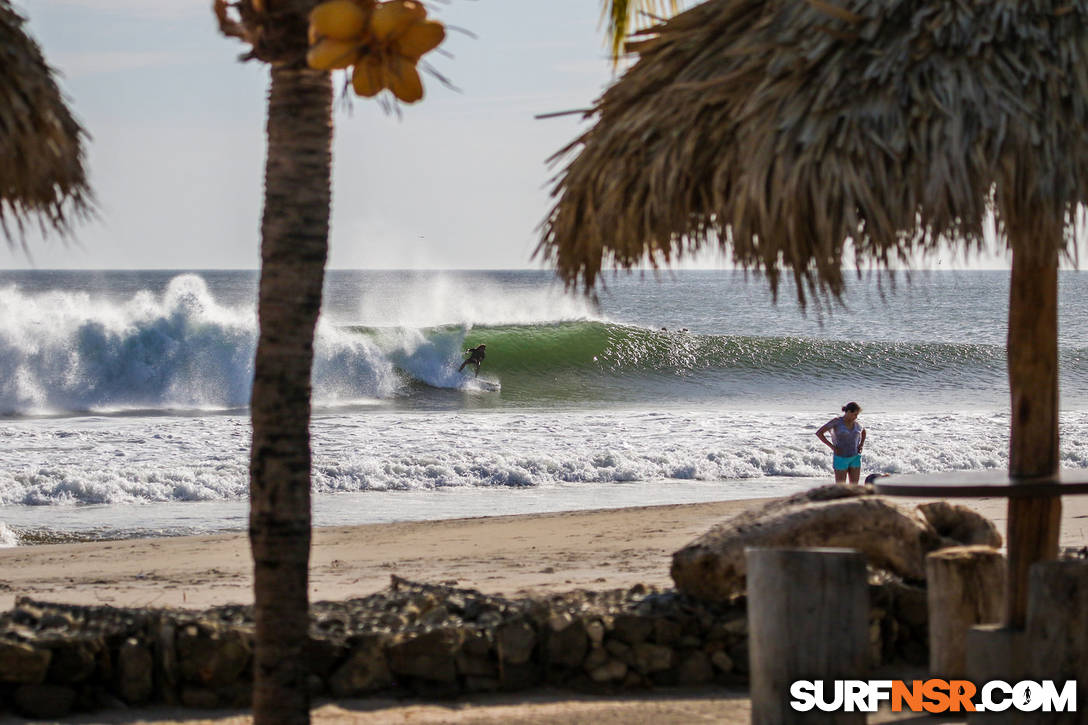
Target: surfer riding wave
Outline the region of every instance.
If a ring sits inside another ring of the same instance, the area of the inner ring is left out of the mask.
[[[460,373],[468,364],[474,366],[475,377],[478,377],[479,369],[485,357],[485,343],[465,351],[469,356],[461,365],[458,370]]]

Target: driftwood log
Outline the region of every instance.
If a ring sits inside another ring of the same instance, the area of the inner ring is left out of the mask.
[[[925,504],[912,511],[901,508],[890,500],[873,495],[871,488],[860,486],[830,485],[817,488],[745,511],[715,527],[674,554],[670,573],[678,589],[691,596],[710,601],[723,601],[744,591],[746,574],[745,551],[746,547],[840,547],[857,549],[864,554],[870,566],[891,572],[907,580],[923,580],[925,576],[925,556],[931,551],[970,543],[999,547],[1002,540],[993,523],[966,507],[945,504]]]
[[[997,548],[1001,546],[1002,538],[996,527],[990,520],[963,506],[949,503],[944,500],[917,505],[917,510],[942,538],[966,546],[976,545]]]

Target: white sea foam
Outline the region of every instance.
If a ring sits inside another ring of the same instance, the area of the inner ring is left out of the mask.
[[[901,473],[1006,468],[1009,418],[1000,357],[1001,315],[1008,296],[983,284],[971,288],[984,303],[963,308],[961,289],[948,283],[926,304],[897,307],[899,316],[841,314],[825,329],[815,330],[798,317],[752,301],[753,290],[738,279],[698,275],[662,290],[620,282],[608,314],[644,328],[691,326],[693,338],[634,334],[618,325],[600,325],[607,346],[648,338],[646,345],[624,348],[626,367],[565,365],[574,347],[593,355],[591,335],[568,335],[580,325],[558,326],[554,345],[543,323],[603,319],[585,299],[563,295],[540,276],[341,274],[315,341],[313,449],[316,521],[332,524],[779,495],[831,479],[829,453],[812,434],[849,397],[861,400],[870,436],[862,471]],[[51,292],[0,289],[0,412],[67,414],[67,418],[0,418],[0,530],[0,545],[14,541],[8,534],[38,527],[170,532],[245,528],[250,434],[242,408],[248,403],[256,330],[248,278],[185,275],[148,284],[138,275],[105,279],[92,294],[77,289],[81,280]],[[1081,285],[1064,302],[1062,465],[1088,468],[1088,413]],[[455,373],[467,335],[497,345],[480,374],[502,377],[502,393],[473,391],[476,382]],[[539,329],[481,331],[480,325],[534,325]],[[645,356],[667,342],[662,364]],[[721,353],[694,355],[698,342]],[[72,415],[71,411],[112,411],[112,415]],[[144,285],[162,292],[127,293]],[[464,394],[426,388],[461,388]]]
[[[183,274],[172,279],[161,294],[142,291],[123,301],[93,296],[86,292],[63,289],[29,295],[12,284],[0,289],[0,394],[0,414],[38,415],[71,412],[116,412],[130,410],[207,411],[245,407],[249,401],[256,336],[256,316],[254,306],[220,304],[199,274]],[[390,398],[411,378],[439,388],[466,388],[466,379],[456,372],[464,337],[474,325],[542,322],[594,318],[593,306],[583,298],[562,294],[560,289],[536,286],[514,296],[505,288],[477,280],[467,289],[462,282],[437,276],[391,294],[380,289],[360,301],[360,316],[339,320],[323,315],[316,332],[313,377],[315,403],[319,406],[338,406]],[[368,336],[341,325],[361,323],[381,328]],[[427,325],[453,325],[446,333],[424,334]]]
[[[997,346],[860,341],[722,334],[669,335],[643,328],[602,322],[586,298],[568,295],[536,278],[497,280],[431,275],[419,278],[377,277],[374,287],[348,288],[348,301],[330,293],[331,314],[317,323],[313,372],[314,404],[326,409],[411,398],[415,405],[450,407],[450,396],[432,389],[504,390],[488,404],[498,407],[562,404],[591,407],[594,403],[647,405],[692,401],[793,408],[793,390],[828,401],[857,393],[854,372],[861,370],[868,397],[903,407],[918,398],[986,410],[1004,399],[1003,350]],[[28,293],[11,284],[0,290],[0,416],[149,411],[172,414],[240,409],[248,406],[257,333],[255,312],[247,296],[219,291],[231,304],[217,299],[202,276],[184,273],[154,288],[162,292],[90,292],[68,289]],[[1067,401],[1088,388],[1088,372],[1079,347],[1063,350],[1063,384]],[[492,343],[482,383],[457,373],[468,336]]]
[[[314,490],[317,494],[376,491],[417,491],[464,488],[544,488],[553,486],[678,480],[740,482],[768,479],[830,479],[829,454],[812,433],[824,422],[818,414],[780,414],[705,410],[688,412],[541,412],[325,414],[313,420]],[[184,418],[122,417],[9,422],[0,429],[0,505],[122,504],[155,502],[237,500],[247,495],[249,427],[247,419],[226,415]],[[865,472],[903,473],[1004,468],[1007,464],[1007,414],[916,414],[865,414],[870,433],[864,461]],[[1088,413],[1063,414],[1062,463],[1069,468],[1088,467]]]
[[[443,334],[426,335],[419,329],[408,327],[391,327],[374,331],[371,344],[378,348],[390,363],[403,370],[412,378],[438,388],[455,388],[463,385],[466,379],[457,372],[457,361],[462,360],[463,339],[468,328],[452,329]]]
[[[252,306],[226,307],[215,300],[201,276],[186,274],[174,278],[160,296],[141,291],[125,302],[106,301],[78,291],[56,291],[35,295],[23,294],[15,285],[0,289],[0,368],[7,372],[0,379],[0,413],[46,414],[70,411],[177,410],[210,410],[242,407],[248,404],[256,339],[256,317]],[[389,359],[366,338],[339,329],[323,320],[319,325],[315,345],[314,384],[317,404],[389,397],[400,382]]]

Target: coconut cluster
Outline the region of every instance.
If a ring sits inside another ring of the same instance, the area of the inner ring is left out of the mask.
[[[352,68],[352,85],[356,94],[362,97],[372,97],[387,88],[397,99],[405,103],[415,103],[423,98],[423,85],[416,66],[422,56],[436,48],[445,37],[445,29],[442,23],[427,18],[427,13],[422,4],[413,0],[329,0],[314,7],[309,16],[309,49],[306,60],[311,68],[325,70]]]

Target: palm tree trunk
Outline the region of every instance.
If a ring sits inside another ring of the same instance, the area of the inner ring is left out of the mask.
[[[1014,246],[1010,286],[1009,321],[1007,347],[1011,399],[1010,476],[1018,478],[1050,477],[1059,471],[1057,304],[1058,246],[1041,243],[1032,247],[1024,245]],[[1008,506],[1008,589],[1006,624],[1023,628],[1026,616],[1028,571],[1032,563],[1057,557],[1061,510],[1061,497],[1010,498]]]
[[[262,262],[259,297],[259,333],[251,405],[252,420],[250,537],[254,564],[256,635],[254,678],[254,715],[256,723],[309,723],[306,652],[308,637],[308,567],[311,534],[309,421],[314,330],[320,309],[327,246],[330,194],[332,88],[329,73],[272,67],[268,107],[264,213],[262,223]]]

